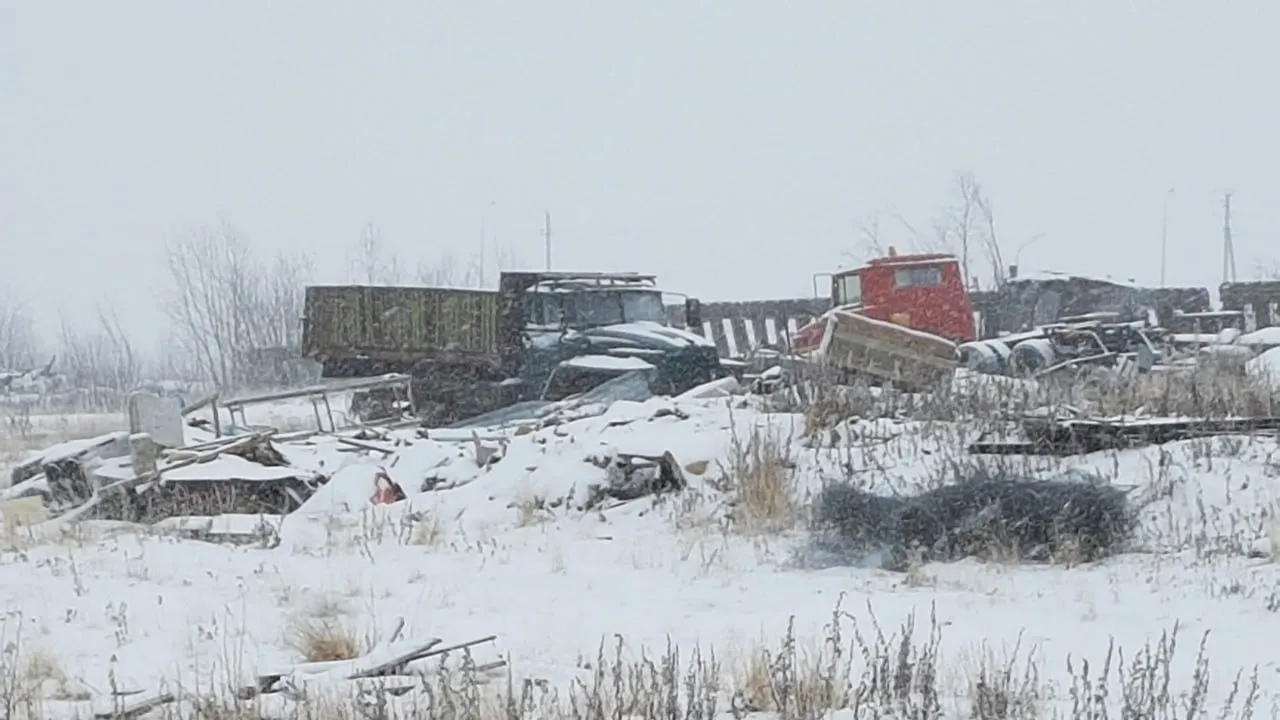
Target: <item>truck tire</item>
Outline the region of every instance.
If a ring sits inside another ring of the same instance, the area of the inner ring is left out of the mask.
[[[986,374],[1004,374],[1010,352],[1008,347],[998,341],[975,341],[962,344],[958,349],[961,366],[973,371]]]
[[[1011,370],[1014,375],[1026,377],[1032,375],[1053,365],[1056,361],[1056,354],[1052,344],[1049,340],[1041,338],[1035,338],[1022,341],[1013,347],[1009,362]]]

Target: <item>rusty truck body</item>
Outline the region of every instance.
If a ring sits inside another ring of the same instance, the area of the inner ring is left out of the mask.
[[[676,393],[724,374],[713,342],[687,331],[666,326],[663,296],[654,276],[630,273],[503,272],[497,291],[432,287],[314,286],[306,289],[302,354],[321,363],[323,377],[365,377],[395,372],[413,375],[411,402],[415,412],[439,424],[479,414],[524,400],[551,399],[582,391],[619,374],[645,369],[656,393]],[[690,324],[700,324],[696,299],[686,303]]]

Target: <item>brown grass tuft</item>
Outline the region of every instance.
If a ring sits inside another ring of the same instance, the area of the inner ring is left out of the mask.
[[[799,518],[801,505],[794,473],[794,466],[788,454],[790,443],[769,430],[754,424],[745,441],[734,432],[727,466],[721,462],[722,485],[734,494],[734,526],[746,532],[777,532],[793,528]]]
[[[363,654],[361,643],[355,631],[348,625],[338,618],[325,617],[300,619],[291,623],[286,636],[287,645],[299,653],[306,662],[327,662],[353,659]]]

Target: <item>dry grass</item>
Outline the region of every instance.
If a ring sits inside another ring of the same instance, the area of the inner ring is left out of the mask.
[[[923,619],[910,614],[894,632],[884,632],[871,605],[857,619],[837,604],[821,637],[798,639],[792,620],[777,645],[757,645],[724,665],[715,652],[702,648],[682,649],[669,645],[657,652],[628,650],[621,636],[600,645],[595,657],[581,662],[579,679],[559,687],[539,680],[518,680],[519,668],[507,671],[504,683],[463,653],[411,679],[406,693],[393,693],[375,684],[335,685],[332,690],[239,699],[215,681],[196,694],[174,691],[185,700],[158,709],[152,716],[168,720],[405,720],[412,718],[469,718],[473,720],[718,720],[725,717],[788,720],[823,720],[842,710],[841,719],[965,717],[974,720],[1087,720],[1209,717],[1244,720],[1280,696],[1274,689],[1263,696],[1256,672],[1238,672],[1227,696],[1209,698],[1207,649],[1203,640],[1186,669],[1178,648],[1178,627],[1131,654],[1114,647],[1094,662],[1068,657],[1066,682],[1052,683],[1042,680],[1036,659],[1018,644],[1009,652],[943,653],[943,627],[931,613]],[[44,718],[39,683],[62,674],[54,661],[23,658],[16,640],[0,656],[0,716],[8,720]],[[342,652],[317,655],[315,659],[337,659],[352,647],[349,633]]]
[[[515,510],[516,514],[515,521],[516,527],[529,527],[548,522],[554,518],[550,505],[547,498],[538,493],[537,489],[525,482],[517,488],[514,498],[509,506]]]
[[[970,700],[971,717],[975,720],[1037,720],[1042,716],[1043,696],[1043,685],[1033,658],[1029,654],[1023,657],[1020,636],[1019,641],[1009,653],[998,653],[985,645],[971,664],[974,668],[968,677],[968,693]]]
[[[285,639],[287,646],[294,650],[307,662],[324,662],[355,659],[367,651],[360,639],[358,633],[340,616],[298,618],[291,621],[287,629]]]
[[[748,533],[766,533],[783,531],[794,527],[801,515],[801,501],[795,476],[795,465],[790,456],[791,442],[772,430],[753,424],[746,438],[742,438],[734,427],[728,461],[720,463],[720,486],[733,494],[733,528]]]
[[[447,537],[446,528],[440,515],[434,510],[419,512],[412,524],[412,533],[410,538],[411,544],[427,547],[437,547],[443,543]]]
[[[862,385],[841,385],[821,369],[802,369],[795,385],[770,397],[769,408],[775,411],[804,413],[804,437],[815,437],[850,418],[889,418],[945,422],[968,422],[982,430],[1001,419],[1047,408],[1100,417],[1145,415],[1217,418],[1280,415],[1280,397],[1269,378],[1208,364],[1197,367],[1126,376],[1105,368],[1089,368],[1073,374],[1026,381],[1006,377],[973,375],[958,376],[951,386],[929,394],[918,394]]]
[[[43,648],[33,647],[25,643],[21,635],[22,615],[9,617],[13,622],[0,621],[0,718],[7,720],[43,720],[47,715],[45,705],[47,700],[66,701],[84,701],[90,698],[65,672],[57,655]]]

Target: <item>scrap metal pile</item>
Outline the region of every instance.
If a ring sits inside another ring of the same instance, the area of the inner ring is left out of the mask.
[[[489,413],[448,428],[425,428],[416,417],[398,416],[370,425],[333,411],[335,397],[353,393],[372,384],[394,386],[409,381],[402,376],[223,400],[212,397],[185,408],[149,393],[133,393],[129,406],[130,429],[62,443],[32,455],[13,469],[10,488],[0,492],[0,524],[21,518],[20,524],[54,526],[83,519],[107,519],[162,526],[192,537],[269,541],[270,528],[257,521],[214,532],[209,519],[221,516],[278,517],[298,511],[345,466],[343,455],[363,456],[361,463],[386,465],[372,476],[366,494],[372,504],[392,504],[413,493],[447,490],[461,482],[447,459],[459,453],[472,472],[502,461],[509,438],[606,413],[617,401],[643,401],[653,396],[642,373],[631,373],[559,402],[535,401]],[[606,473],[607,481],[590,489],[587,505],[626,500],[684,487],[681,466],[667,454],[616,452],[595,461]],[[409,487],[401,487],[386,470],[417,447],[429,455],[445,452],[446,458]],[[301,429],[244,423],[249,410],[277,410],[292,401],[293,418],[307,417],[306,404],[311,404],[313,426]],[[720,397],[741,390],[731,377],[688,390],[682,398]]]

